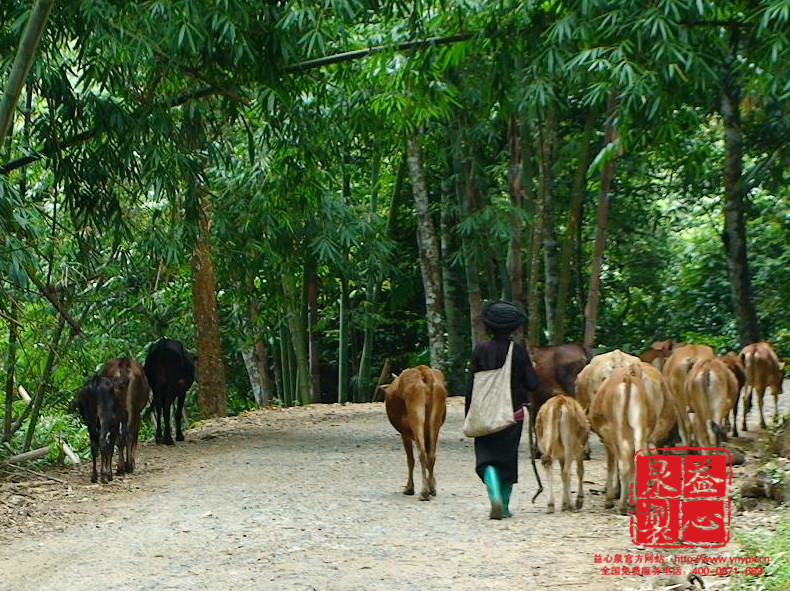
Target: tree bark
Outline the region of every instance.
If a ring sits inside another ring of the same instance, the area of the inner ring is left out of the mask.
[[[425,292],[426,314],[431,367],[442,371],[445,365],[444,350],[444,328],[442,318],[440,259],[437,238],[429,208],[428,196],[424,178],[421,152],[417,137],[410,137],[408,141],[407,158],[417,219],[417,237],[421,270]]]
[[[527,313],[528,318],[527,335],[527,343],[532,346],[539,346],[541,342],[541,332],[542,320],[540,311],[541,295],[540,297],[541,247],[543,240],[543,229],[545,218],[543,211],[543,200],[540,193],[530,196],[532,222],[530,232],[528,290]]]
[[[260,315],[260,303],[257,298],[251,295],[251,290],[247,290],[251,299],[249,306],[249,325],[252,326],[253,338],[252,346],[243,349],[242,354],[250,381],[255,401],[258,406],[268,406],[271,402],[271,380],[266,360],[267,356],[266,345],[257,326],[257,320]]]
[[[5,139],[11,128],[17,103],[26,79],[34,61],[36,52],[50,12],[54,4],[54,0],[37,0],[33,8],[24,30],[14,62],[0,98],[0,138]]]
[[[511,237],[509,245],[508,264],[512,301],[523,308],[524,304],[523,275],[522,241],[523,228],[522,223],[523,193],[521,187],[522,176],[521,153],[521,141],[519,123],[515,113],[510,115],[508,126],[508,142],[510,158],[508,172],[508,180],[512,211],[511,220]]]
[[[291,369],[291,378],[294,382],[294,394],[299,405],[308,405],[311,401],[310,377],[305,322],[303,316],[303,298],[299,296],[299,292],[296,287],[294,278],[285,271],[282,278],[283,291],[286,303],[288,328],[292,345],[293,363]]]
[[[311,399],[313,403],[321,403],[321,395],[319,341],[319,335],[317,329],[319,315],[318,310],[318,285],[317,262],[314,256],[309,254],[305,266],[305,288],[307,308],[308,336],[308,358],[310,378]]]
[[[338,354],[338,403],[344,403],[350,401],[349,366],[350,333],[349,318],[349,308],[350,304],[348,294],[348,280],[344,277],[340,277],[339,321]]]
[[[11,304],[8,316],[8,346],[6,368],[4,418],[2,442],[9,441],[12,435],[11,430],[12,425],[14,389],[16,362],[18,335],[18,323],[16,319],[18,314],[18,305],[15,299],[11,297]]]
[[[189,177],[190,191],[196,202],[197,230],[191,262],[193,316],[196,333],[196,370],[198,387],[198,404],[201,419],[227,416],[227,398],[219,319],[216,298],[216,284],[210,239],[211,234],[210,211],[205,185],[194,174]]]
[[[540,145],[540,198],[542,202],[542,247],[544,270],[544,287],[543,296],[547,339],[550,344],[556,344],[556,307],[558,279],[558,271],[557,246],[554,207],[555,163],[557,158],[558,134],[558,121],[556,109],[552,107],[548,109],[545,121],[541,124]]]
[[[612,184],[614,156],[612,153],[603,165],[601,175],[597,209],[595,240],[591,264],[587,303],[585,309],[585,321],[584,344],[591,347],[595,341],[595,337],[600,296],[600,276],[605,248],[606,236],[606,226],[608,218],[608,202]],[[611,92],[609,98],[607,110],[607,119],[605,135],[605,145],[610,146],[616,141],[616,129],[614,123],[616,100],[615,93]]]
[[[739,338],[741,346],[759,341],[760,337],[748,266],[745,214],[745,190],[742,176],[743,144],[743,136],[740,121],[740,87],[736,76],[730,68],[722,75],[721,113],[723,122],[725,149],[724,176],[724,229],[722,236],[727,259],[735,315],[737,322]]]
[[[568,212],[568,219],[564,238],[561,249],[556,314],[556,332],[553,344],[559,344],[564,342],[566,337],[568,308],[573,266],[571,260],[577,244],[577,237],[581,224],[583,208],[583,201],[586,185],[587,172],[590,162],[590,146],[595,124],[596,114],[592,109],[587,116],[580,146],[579,157],[574,177],[570,202]]]

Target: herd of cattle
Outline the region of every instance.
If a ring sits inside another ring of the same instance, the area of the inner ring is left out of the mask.
[[[107,482],[112,480],[112,463],[114,448],[118,447],[117,475],[134,472],[135,456],[143,410],[151,398],[155,413],[156,430],[155,439],[157,443],[173,444],[170,419],[171,408],[175,402],[176,440],[183,441],[182,423],[183,407],[187,391],[194,381],[195,367],[193,358],[180,342],[163,338],[151,345],[143,366],[130,358],[113,358],[106,362],[102,369],[89,379],[78,392],[74,404],[87,427],[90,439],[93,464],[91,482]],[[100,475],[97,471],[97,458],[100,459]]]
[[[582,509],[584,458],[589,458],[589,430],[597,434],[605,449],[607,466],[606,507],[613,507],[617,498],[620,513],[626,515],[636,452],[675,445],[680,440],[684,446],[712,448],[727,438],[727,431],[738,437],[737,417],[739,397],[743,394],[741,429],[747,430],[746,418],[752,407],[752,398],[756,396],[760,427],[764,429],[763,399],[769,387],[774,397],[774,414],[778,412],[778,396],[782,391],[785,363],[779,359],[770,344],[763,342],[748,345],[740,352],[717,356],[711,346],[682,344],[670,340],[657,342],[638,357],[618,350],[594,356],[589,348],[574,344],[533,348],[530,353],[540,384],[537,391],[532,392],[533,420],[540,455],[549,483],[548,511],[554,511],[552,465],[555,459],[559,463],[563,488],[562,510]],[[403,493],[414,494],[412,443],[417,445],[422,472],[423,483],[420,498],[428,501],[436,489],[433,473],[438,435],[445,416],[446,390],[441,372],[420,366],[406,370],[385,388],[385,405],[390,422],[401,435],[407,457],[408,481]],[[577,498],[572,506],[570,497],[571,467],[575,459],[578,481]]]

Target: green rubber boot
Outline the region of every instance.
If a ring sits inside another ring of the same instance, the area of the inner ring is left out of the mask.
[[[486,466],[483,474],[489,497],[491,503],[490,518],[498,520],[503,519],[503,502],[500,478],[496,468],[492,466]]]
[[[512,516],[512,514],[509,510],[509,503],[512,491],[513,485],[511,484],[506,484],[502,486],[502,501],[503,509],[502,513],[504,518],[508,518]]]

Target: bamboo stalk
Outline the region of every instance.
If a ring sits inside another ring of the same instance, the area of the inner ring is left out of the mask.
[[[19,463],[40,458],[46,456],[50,450],[50,446],[46,446],[41,448],[40,448],[12,456],[7,459],[5,463],[12,464]]]

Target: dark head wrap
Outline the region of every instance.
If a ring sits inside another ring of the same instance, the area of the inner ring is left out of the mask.
[[[486,327],[493,331],[498,333],[505,332],[512,332],[525,323],[527,316],[521,308],[510,302],[502,300],[494,300],[485,304],[482,310],[482,320]]]

